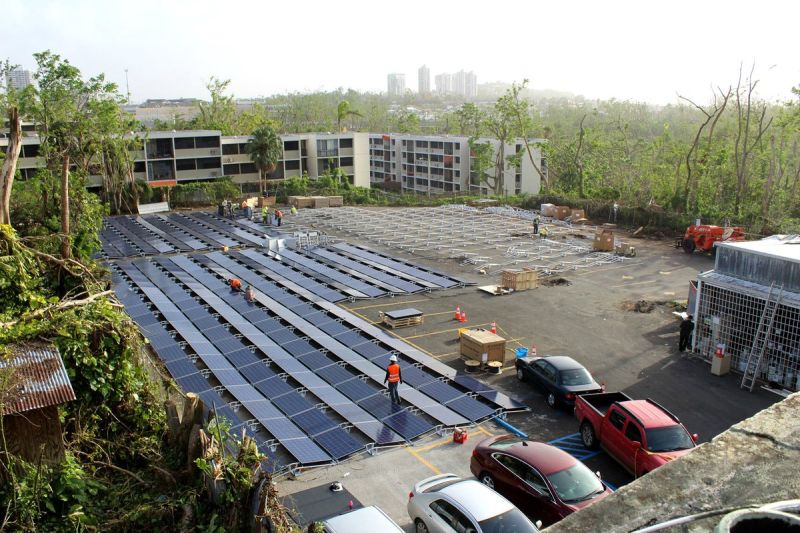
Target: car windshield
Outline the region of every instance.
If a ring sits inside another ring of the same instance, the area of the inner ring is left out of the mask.
[[[514,438],[506,438],[494,442],[490,444],[490,447],[500,449],[502,449],[514,446],[523,442],[525,442],[524,439]]]
[[[605,491],[604,486],[593,472],[582,463],[576,463],[574,466],[556,473],[549,475],[548,478],[555,489],[560,499],[566,503],[582,501],[590,498]]]
[[[646,430],[647,449],[652,452],[665,452],[688,449],[695,446],[694,442],[686,430],[680,425]]]
[[[560,372],[562,385],[567,386],[587,385],[592,383],[592,377],[585,369],[581,368],[577,369],[573,369],[563,370]]]
[[[532,522],[516,507],[504,513],[490,518],[483,521],[479,522],[482,532],[487,533],[535,533],[539,531]]]

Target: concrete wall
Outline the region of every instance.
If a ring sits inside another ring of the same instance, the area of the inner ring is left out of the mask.
[[[622,488],[613,495],[590,507],[574,514],[545,530],[549,533],[627,532],[674,518],[731,507],[739,507],[796,498],[800,492],[800,425],[800,392],[741,422],[689,454],[671,462]],[[692,525],[692,531],[711,531],[722,517],[717,516]],[[674,528],[666,531],[689,531]]]
[[[353,133],[353,147],[354,181],[355,186],[370,188],[370,171],[369,142],[369,134],[365,133]]]

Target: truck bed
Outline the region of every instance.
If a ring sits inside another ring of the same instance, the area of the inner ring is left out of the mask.
[[[605,392],[607,393],[584,394],[579,396],[577,401],[582,401],[591,407],[603,417],[611,405],[616,402],[628,401],[632,400],[629,396],[622,392]]]

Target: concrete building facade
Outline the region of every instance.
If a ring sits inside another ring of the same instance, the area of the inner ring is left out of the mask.
[[[30,71],[18,68],[8,71],[6,81],[8,89],[9,88],[17,90],[21,90],[32,84],[32,77]]]
[[[369,134],[370,181],[373,186],[404,192],[413,192],[430,195],[460,193],[490,194],[490,188],[473,170],[474,162],[470,149],[469,136],[431,136],[403,134]],[[506,145],[506,155],[520,154],[520,166],[506,169],[504,176],[504,190],[506,194],[539,193],[542,180],[527,155],[524,141],[520,139]],[[534,163],[545,173],[547,164],[543,159],[538,143],[542,140],[530,140]],[[495,155],[499,147],[497,140],[485,138],[478,141],[491,144]],[[486,172],[491,178],[494,171],[493,167]]]
[[[399,73],[390,73],[387,77],[387,93],[389,97],[399,97],[405,95],[405,74]]]
[[[282,134],[283,156],[270,176],[273,180],[307,175],[314,180],[334,168],[341,168],[351,184],[361,187],[375,186],[389,190],[431,195],[461,193],[490,194],[493,190],[476,174],[468,136],[389,134],[348,132],[340,133]],[[201,181],[227,176],[246,191],[258,190],[259,173],[246,151],[248,136],[223,136],[217,130],[184,130],[132,134],[135,146],[132,152],[135,178],[157,186],[175,185],[182,182]],[[505,145],[506,155],[519,154],[519,167],[506,169],[503,177],[505,194],[539,193],[541,179],[525,151],[524,141],[518,139]],[[24,136],[18,167],[21,179],[30,179],[45,164],[39,153],[39,139],[35,136]],[[531,140],[534,162],[545,174],[547,169],[536,140]],[[491,144],[494,155],[499,148],[497,140],[486,138],[478,141]],[[99,176],[89,177],[90,187],[100,187],[102,182]],[[0,152],[5,150],[8,140],[0,136]],[[494,168],[485,171],[491,179]]]
[[[418,70],[418,91],[420,95],[425,95],[430,93],[430,70],[427,66],[423,65]]]
[[[436,91],[438,95],[442,96],[447,95],[452,93],[452,78],[451,74],[446,73],[442,73],[435,76],[435,81]]]

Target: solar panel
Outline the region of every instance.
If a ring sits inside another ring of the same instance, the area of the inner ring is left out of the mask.
[[[320,444],[333,458],[340,460],[355,453],[364,449],[364,446],[357,441],[349,434],[343,430],[338,428],[334,428],[326,432],[319,434],[314,437],[316,442]]]
[[[407,411],[403,410],[384,419],[383,422],[407,440],[411,440],[435,429],[433,425]]]

